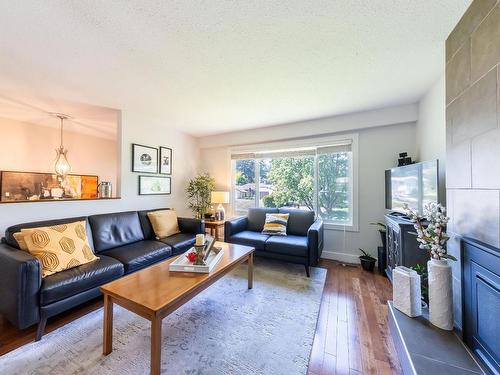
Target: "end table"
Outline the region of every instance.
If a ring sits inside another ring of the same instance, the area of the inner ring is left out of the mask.
[[[213,236],[218,241],[222,241],[223,239],[224,238],[220,238],[220,228],[224,228],[224,224],[226,220],[205,220],[205,228],[209,229],[209,234]]]

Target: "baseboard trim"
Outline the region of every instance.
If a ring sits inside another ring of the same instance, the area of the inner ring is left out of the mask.
[[[323,251],[321,257],[321,258],[326,259],[335,260],[341,262],[354,264],[358,264],[360,263],[359,258],[359,256],[354,254],[343,253],[331,251]]]

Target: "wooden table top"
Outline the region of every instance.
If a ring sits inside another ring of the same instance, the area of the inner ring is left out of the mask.
[[[154,314],[178,303],[182,298],[198,289],[202,290],[227,272],[247,259],[249,254],[253,252],[254,248],[242,245],[230,244],[223,242],[216,242],[215,246],[222,247],[224,253],[221,260],[211,273],[169,272],[169,265],[179,257],[174,257],[106,284],[101,287],[101,291],[119,300],[132,305],[137,310],[142,310],[145,315]]]
[[[224,224],[226,220],[205,220],[205,226],[215,226],[224,225]]]

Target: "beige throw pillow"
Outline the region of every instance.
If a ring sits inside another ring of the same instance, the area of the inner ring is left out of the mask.
[[[175,234],[180,233],[177,216],[175,210],[160,210],[158,211],[154,211],[147,214],[152,226],[155,233],[157,239],[168,237]]]
[[[21,233],[28,249],[31,254],[39,259],[42,265],[42,278],[64,270],[85,264],[98,259],[91,249],[87,238],[86,225],[86,221],[80,221],[71,223],[28,229],[23,229]]]

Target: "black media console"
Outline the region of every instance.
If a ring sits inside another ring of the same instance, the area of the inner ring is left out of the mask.
[[[425,266],[429,258],[428,253],[424,250],[419,249],[415,231],[413,224],[409,219],[402,215],[398,214],[385,214],[387,251],[386,266],[386,274],[392,283],[392,270],[397,266],[401,266],[412,267],[419,263]]]

